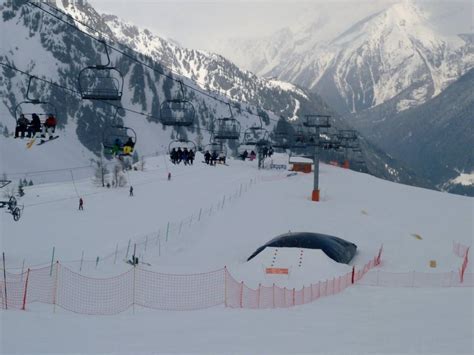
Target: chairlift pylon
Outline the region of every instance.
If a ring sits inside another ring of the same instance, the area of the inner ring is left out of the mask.
[[[161,104],[160,109],[160,121],[163,125],[168,126],[184,127],[193,125],[195,118],[195,110],[194,106],[190,101],[185,99],[183,83],[180,79],[179,81],[180,87],[180,97],[173,99],[166,100]]]
[[[78,78],[78,88],[82,99],[87,100],[104,100],[117,101],[121,100],[123,92],[124,79],[122,74],[119,69],[111,65],[110,54],[109,56],[108,47],[104,39],[99,41],[104,45],[107,60],[107,64],[99,64],[83,68],[79,73]]]

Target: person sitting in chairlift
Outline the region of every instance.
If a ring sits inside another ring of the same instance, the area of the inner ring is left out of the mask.
[[[25,116],[24,114],[21,114],[17,121],[17,125],[15,129],[15,138],[19,138],[18,137],[21,132],[21,138],[24,138],[25,133],[27,133],[28,132],[28,137],[30,137],[30,132],[29,134],[28,129],[29,121]]]
[[[35,113],[32,114],[32,119],[30,125],[28,129],[29,133],[28,131],[30,137],[34,137],[36,133],[40,132],[42,124],[40,119],[38,115]]]
[[[249,156],[249,160],[252,161],[256,158],[256,153],[252,150]]]
[[[127,141],[124,145],[123,149],[123,153],[126,155],[130,155],[133,151],[134,146],[135,144],[130,136]]]
[[[44,138],[46,137],[46,133],[48,133],[49,137],[49,139],[52,139],[54,134],[57,123],[57,121],[54,115],[50,114],[46,120],[43,126],[43,130],[42,137]]]

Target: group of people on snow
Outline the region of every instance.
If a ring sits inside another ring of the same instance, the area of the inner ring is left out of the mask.
[[[113,155],[131,155],[133,152],[135,144],[132,138],[128,136],[128,140],[124,143],[117,137],[114,141],[114,143],[111,149],[112,156]]]
[[[222,151],[219,153],[216,152],[218,151],[213,150],[212,153],[207,150],[206,151],[204,155],[205,163],[209,165],[216,165],[217,161],[218,162],[222,164],[226,164],[226,156],[224,152]]]
[[[182,150],[181,147],[176,148],[173,148],[170,153],[170,158],[173,164],[179,164],[184,161],[184,165],[193,165],[193,164],[195,157],[195,153],[193,149],[189,149],[185,146]]]
[[[47,117],[44,123],[42,123],[39,116],[35,112],[32,115],[31,121],[25,117],[25,114],[21,114],[17,121],[17,125],[15,131],[15,138],[24,138],[26,133],[27,138],[31,138],[36,136],[36,134],[41,132],[41,137],[45,138],[47,133],[49,135],[49,139],[52,139],[54,134],[57,123],[56,118],[51,114]]]

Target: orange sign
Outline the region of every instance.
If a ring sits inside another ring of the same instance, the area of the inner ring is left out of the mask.
[[[283,274],[288,275],[289,271],[289,269],[287,268],[266,268],[266,274]]]

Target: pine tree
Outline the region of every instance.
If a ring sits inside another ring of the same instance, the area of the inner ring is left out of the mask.
[[[28,186],[33,186],[33,182],[31,179],[28,183]]]

